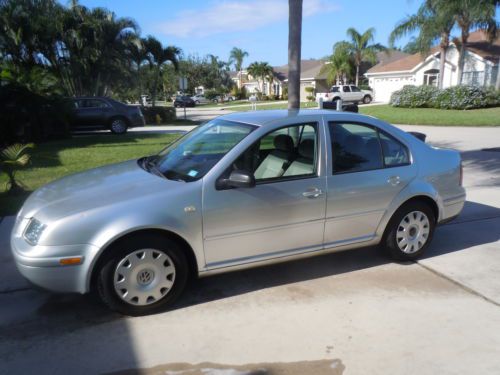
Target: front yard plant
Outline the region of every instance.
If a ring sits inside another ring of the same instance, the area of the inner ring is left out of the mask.
[[[407,85],[392,94],[390,104],[395,107],[410,108],[426,108],[449,109],[465,110],[500,106],[500,91],[495,89],[464,85],[451,87],[441,90],[433,86],[424,85],[420,86]]]

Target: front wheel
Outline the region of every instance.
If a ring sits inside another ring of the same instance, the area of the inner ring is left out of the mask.
[[[151,314],[159,312],[172,305],[182,292],[186,284],[188,276],[188,264],[185,255],[180,246],[176,243],[166,238],[148,235],[135,237],[119,244],[109,251],[114,253],[103,264],[98,273],[98,291],[102,301],[111,309],[125,315],[138,316]]]
[[[367,104],[371,103],[372,99],[371,96],[367,95],[363,98],[363,103],[366,104]]]
[[[393,258],[397,260],[414,260],[420,257],[431,242],[434,232],[436,219],[432,209],[426,204],[422,202],[411,202],[398,209],[391,219],[388,225],[383,243]]]

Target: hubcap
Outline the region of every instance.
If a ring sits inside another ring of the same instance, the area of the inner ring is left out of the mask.
[[[111,125],[112,130],[116,132],[123,132],[125,126],[123,122],[124,121],[118,120],[114,120]]]
[[[151,304],[158,301],[168,294],[175,282],[175,267],[171,258],[161,251],[152,249],[144,249],[130,253],[120,261],[116,267],[114,274],[114,290],[121,299],[130,304],[143,306]]]
[[[397,230],[396,238],[399,249],[403,252],[407,254],[415,253],[424,246],[428,239],[430,231],[430,225],[428,217],[422,211],[413,211],[405,216],[400,223]]]

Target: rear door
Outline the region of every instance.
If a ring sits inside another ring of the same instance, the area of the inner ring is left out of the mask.
[[[381,219],[389,205],[400,191],[416,176],[416,167],[412,165],[408,148],[400,141],[367,123],[331,122],[328,122],[330,154],[327,175],[328,192],[324,242],[326,247],[331,247],[351,243],[367,241],[373,239]]]

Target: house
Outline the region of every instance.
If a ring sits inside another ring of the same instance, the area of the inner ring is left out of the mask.
[[[230,72],[230,76],[239,88],[241,79],[241,84],[250,94],[256,92],[261,91],[266,95],[272,94],[282,96],[284,87],[288,84],[288,65],[282,65],[273,67],[274,73],[274,79],[271,86],[269,81],[258,80],[250,75],[246,70],[240,72]],[[301,61],[301,75],[300,79],[301,83],[301,101],[305,101],[308,94],[305,90],[306,87],[314,87],[318,90],[326,92],[329,87],[326,81],[326,75],[320,75],[321,68],[324,64],[324,60],[317,60],[312,59]]]
[[[433,47],[428,54],[424,55],[419,53],[400,58],[392,61],[382,61],[368,70],[365,74],[374,93],[375,101],[389,102],[392,93],[407,85],[438,85],[439,78],[440,52],[438,47]],[[464,72],[461,84],[483,86],[495,86],[499,69],[500,49],[500,37],[489,43],[485,32],[479,31],[471,33],[466,47]],[[446,53],[443,83],[443,88],[458,85],[458,49],[452,42]]]

